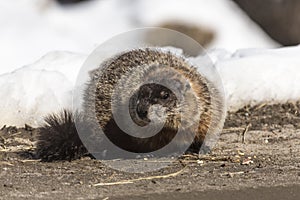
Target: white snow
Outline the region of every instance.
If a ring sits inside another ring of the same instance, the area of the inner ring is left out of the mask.
[[[278,45],[269,38],[234,4],[229,0],[119,0],[94,0],[82,4],[66,7],[56,4],[54,0],[0,0],[0,25],[1,29],[0,34],[0,74],[12,71],[24,65],[35,61],[47,53],[53,51],[68,51],[88,54],[98,45],[115,35],[135,28],[149,26],[156,26],[162,22],[173,20],[196,24],[210,28],[217,33],[217,38],[209,48],[224,48],[231,51],[241,48],[258,47],[272,48]]]
[[[239,50],[230,57],[226,56],[216,61],[216,66],[222,79],[225,90],[228,107],[229,110],[235,110],[250,103],[252,105],[264,102],[274,103],[279,102],[283,103],[289,101],[300,100],[300,88],[299,90],[300,82],[300,46],[289,47],[278,49],[269,50],[257,49]]]
[[[116,34],[123,32],[132,28],[129,24],[128,20],[122,11],[119,11],[118,1],[114,0],[93,1],[85,3],[79,7],[75,6],[65,7],[55,4],[53,0],[13,0],[15,1],[0,0],[0,53],[1,57],[0,64],[0,74],[14,70],[24,65],[35,61],[47,53],[53,51],[69,51],[87,54],[94,50],[99,44]]]
[[[21,68],[9,73],[4,74],[0,76],[0,86],[1,90],[0,97],[0,126],[7,125],[12,125],[20,127],[25,125],[25,123],[34,126],[42,125],[44,115],[55,112],[65,109],[72,109],[72,95],[73,89],[78,72],[85,60],[86,56],[64,52],[54,52],[48,54],[35,63]]]

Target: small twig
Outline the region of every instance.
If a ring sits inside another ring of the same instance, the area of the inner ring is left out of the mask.
[[[250,126],[251,126],[251,122],[250,124],[248,124],[242,134],[242,143],[245,144],[245,135],[248,131]]]
[[[261,104],[254,108],[256,109],[253,110],[258,110],[262,108],[267,105],[267,103],[263,103]]]
[[[149,180],[158,179],[174,177],[182,173],[186,168],[186,167],[182,169],[181,170],[174,173],[168,174],[167,175],[155,176],[143,177],[135,179],[129,180],[125,180],[116,182],[102,183],[98,183],[93,185],[94,187],[99,186],[109,186],[113,185],[130,184],[138,181],[145,180]]]
[[[10,136],[10,138],[13,138],[18,135],[22,134],[22,132],[18,131],[20,132],[12,133]]]
[[[116,185],[127,184],[131,184],[134,182],[132,181],[128,181],[130,180],[124,181],[126,180],[117,182],[104,183],[100,183],[92,185],[95,187],[100,186],[107,186]]]
[[[3,165],[14,166],[14,165],[10,163],[5,161],[1,161],[0,164],[1,165]]]
[[[19,161],[23,163],[34,162],[40,162],[41,160],[42,159],[38,159],[32,160],[34,159],[29,159],[27,160],[21,160]]]

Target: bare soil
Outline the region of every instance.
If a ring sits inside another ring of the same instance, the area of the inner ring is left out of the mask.
[[[246,107],[228,115],[223,132],[217,144],[209,155],[186,155],[176,161],[173,165],[155,172],[139,174],[128,173],[114,170],[102,164],[100,160],[94,160],[88,157],[70,162],[66,161],[56,162],[41,162],[35,158],[35,147],[37,130],[29,127],[24,128],[4,127],[0,130],[0,199],[107,199],[198,199],[202,198],[217,199],[299,199],[300,193],[300,103],[287,103],[289,104],[261,105],[253,107]]]

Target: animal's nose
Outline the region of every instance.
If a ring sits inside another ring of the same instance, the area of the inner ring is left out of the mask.
[[[143,119],[147,118],[148,112],[149,111],[144,110],[139,112],[139,116],[142,120]]]
[[[137,106],[137,112],[138,116],[142,119],[147,119],[148,115],[149,103],[141,101]]]

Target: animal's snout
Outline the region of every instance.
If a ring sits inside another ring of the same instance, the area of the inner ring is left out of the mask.
[[[144,120],[149,118],[148,117],[149,104],[147,100],[144,101],[140,101],[137,105],[137,113],[140,118]]]

